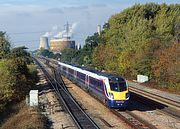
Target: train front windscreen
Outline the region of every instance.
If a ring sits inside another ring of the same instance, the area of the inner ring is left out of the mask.
[[[127,86],[125,81],[120,82],[116,81],[111,81],[110,83],[110,87],[111,91],[122,92],[122,91],[126,91],[127,90]]]

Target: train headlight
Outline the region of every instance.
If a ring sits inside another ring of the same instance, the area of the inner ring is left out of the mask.
[[[114,97],[113,93],[109,93],[110,98],[113,99],[114,99]]]
[[[126,93],[126,98],[129,98],[130,96],[130,94],[128,93]]]

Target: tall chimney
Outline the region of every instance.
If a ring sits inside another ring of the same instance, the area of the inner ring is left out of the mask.
[[[101,25],[98,25],[98,34],[101,35]]]

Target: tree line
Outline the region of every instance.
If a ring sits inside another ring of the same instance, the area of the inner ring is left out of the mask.
[[[26,96],[29,91],[35,84],[38,80],[37,72],[36,67],[32,64],[33,62],[31,55],[27,52],[26,47],[20,47],[12,48],[8,37],[5,32],[0,32],[0,112],[2,112],[8,104],[15,102],[20,101]]]

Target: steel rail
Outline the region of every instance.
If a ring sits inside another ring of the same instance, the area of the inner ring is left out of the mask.
[[[157,129],[156,127],[140,117],[129,111],[123,111],[111,109],[110,108],[111,112],[112,112],[123,120],[129,125],[133,128],[136,129]]]
[[[176,101],[169,99],[167,99],[159,95],[154,94],[150,92],[145,91],[138,88],[130,87],[130,91],[132,92],[131,95],[135,100],[140,102],[159,111],[172,117],[176,119],[180,120],[180,103]]]
[[[146,95],[146,97],[140,94],[138,94],[131,92],[131,99],[132,99],[141,103],[144,105],[145,105],[153,109],[153,110],[157,110],[174,118],[178,120],[180,120],[180,110],[178,110],[172,107],[170,107],[157,101],[158,100],[152,100],[152,99],[147,97]]]

